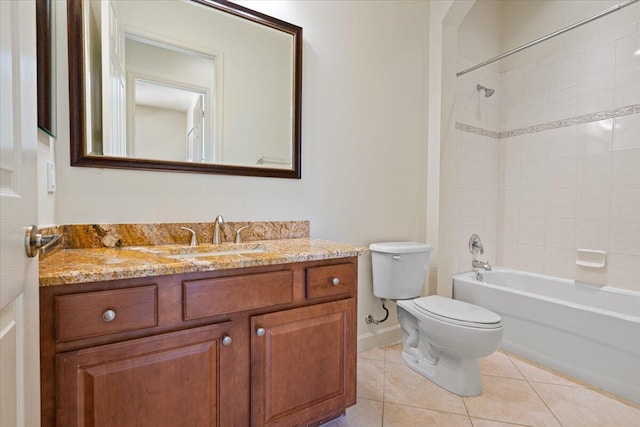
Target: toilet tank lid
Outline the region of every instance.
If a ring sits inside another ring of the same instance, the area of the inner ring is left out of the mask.
[[[429,252],[432,250],[432,246],[428,244],[416,242],[384,242],[380,243],[373,243],[369,245],[369,250],[373,252],[388,253],[402,254],[403,253],[418,253]]]

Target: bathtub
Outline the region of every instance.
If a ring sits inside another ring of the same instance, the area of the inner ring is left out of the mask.
[[[640,404],[640,293],[607,287],[592,286],[570,280],[500,268],[491,271],[482,272],[479,281],[475,272],[460,273],[453,276],[453,298],[488,308],[502,316],[504,327],[502,348],[575,378]]]

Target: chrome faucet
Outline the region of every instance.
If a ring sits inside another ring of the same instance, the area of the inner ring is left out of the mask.
[[[221,215],[218,215],[215,219],[214,223],[213,244],[221,244],[221,231],[220,226],[224,224],[224,220]]]
[[[191,238],[190,243],[189,245],[193,247],[194,246],[198,246],[199,243],[197,239],[197,235],[195,230],[185,227],[180,227],[180,229],[188,231],[191,233]]]
[[[478,253],[483,254],[484,250],[484,248],[480,238],[477,234],[472,234],[469,240],[469,249],[470,251],[474,256],[478,254]]]
[[[491,271],[492,269],[491,264],[490,266],[489,262],[485,262],[477,260],[474,259],[472,262],[472,267],[475,268],[481,268],[487,271]]]
[[[242,239],[241,232],[245,229],[249,228],[251,225],[250,223],[249,225],[241,227],[236,231],[235,239],[234,242],[237,243],[242,243]]]

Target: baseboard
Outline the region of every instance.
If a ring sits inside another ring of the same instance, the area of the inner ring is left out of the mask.
[[[401,341],[401,335],[400,326],[396,324],[397,325],[392,326],[373,332],[369,332],[359,335],[357,344],[358,352],[364,351],[378,346],[395,343]]]

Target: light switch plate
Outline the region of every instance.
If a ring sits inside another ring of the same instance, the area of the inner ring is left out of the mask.
[[[48,193],[54,193],[56,190],[55,166],[54,162],[48,161],[47,161],[47,189]]]

